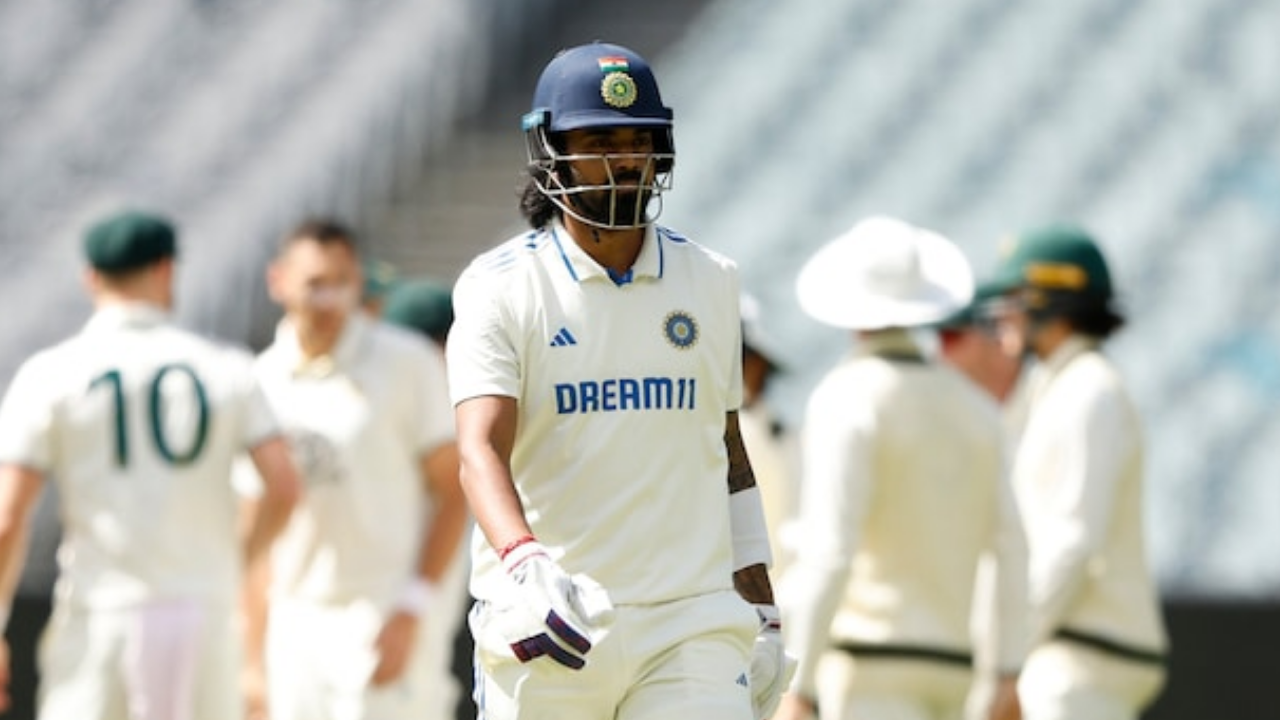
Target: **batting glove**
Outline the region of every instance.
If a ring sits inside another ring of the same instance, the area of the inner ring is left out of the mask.
[[[775,605],[753,604],[760,619],[760,625],[753,649],[750,668],[750,682],[755,718],[770,718],[777,708],[783,694],[796,670],[797,660],[785,652],[781,630],[780,613]]]
[[[613,607],[604,588],[586,575],[569,576],[550,557],[540,543],[530,540],[510,550],[502,559],[504,567],[517,586],[516,602],[499,614],[498,626],[516,656],[523,664],[544,656],[570,669],[578,670],[585,666],[585,657],[603,629],[612,619]]]

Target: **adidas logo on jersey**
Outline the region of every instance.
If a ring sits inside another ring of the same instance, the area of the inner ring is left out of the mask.
[[[550,347],[557,347],[572,346],[577,344],[577,340],[567,328],[563,327],[551,338]]]

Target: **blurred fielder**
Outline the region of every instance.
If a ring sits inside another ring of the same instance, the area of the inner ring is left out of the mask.
[[[45,720],[222,720],[244,716],[239,688],[241,647],[234,616],[243,560],[254,566],[264,560],[268,544],[284,524],[299,492],[299,483],[274,418],[253,377],[249,353],[213,343],[174,326],[170,320],[176,232],[164,218],[130,211],[107,218],[89,229],[83,244],[91,267],[86,276],[96,311],[80,334],[31,358],[19,370],[0,409],[0,601],[7,610],[22,557],[28,514],[48,474],[59,484],[63,530],[55,609],[41,645],[40,717]],[[265,483],[243,545],[237,538],[237,498],[230,481],[233,458],[246,449]],[[0,668],[7,675],[7,650]]]
[[[789,630],[788,643],[801,665],[776,719],[801,720],[816,711],[823,720],[959,720],[969,693],[974,646],[986,645],[1002,666],[1017,670],[1025,652],[1025,550],[1012,492],[1004,477],[1004,436],[997,404],[954,369],[927,356],[910,329],[929,326],[964,306],[973,294],[973,276],[964,255],[946,238],[891,218],[873,217],[862,221],[810,257],[796,281],[801,308],[820,322],[857,332],[855,350],[826,375],[810,395],[803,432],[804,489],[799,519],[802,551],[780,585],[779,596]],[[1000,574],[998,598],[1001,622],[986,636],[971,637],[970,624],[979,559],[991,556]],[[1017,717],[1011,683],[999,705],[1002,718]]]
[[[1001,328],[1037,360],[1012,404],[1018,441],[1012,476],[1029,539],[1033,648],[1018,684],[1026,720],[1133,720],[1155,698],[1163,683],[1167,642],[1154,581],[1146,560],[1143,513],[1143,452],[1140,419],[1116,369],[1100,350],[1103,344],[1124,322],[1116,308],[1109,269],[1094,239],[1079,227],[1061,225],[1032,229],[1014,240],[989,285],[1007,295]]]
[[[309,492],[273,550],[270,608],[265,647],[267,703],[272,720],[418,720],[452,711],[451,686],[443,656],[452,632],[438,610],[438,602],[456,603],[456,590],[441,592],[467,524],[466,504],[457,481],[457,458],[442,355],[424,339],[374,319],[358,308],[362,274],[352,231],[327,219],[304,222],[288,235],[267,274],[270,294],[286,311],[273,344],[258,357],[257,373],[286,430]]]
[[[972,302],[937,325],[940,356],[1002,405],[1009,399],[1019,379],[1023,363],[1021,351],[1010,344],[1000,331],[995,312],[1001,304],[999,291],[980,285]],[[998,704],[1016,699],[1015,689],[1020,668],[999,665],[999,658],[992,656],[982,644],[974,646],[974,681],[966,708],[966,718],[982,720],[999,711]],[[973,616],[973,635],[986,636],[1002,622],[997,583],[999,579],[998,569],[989,557],[984,557],[979,568]]]

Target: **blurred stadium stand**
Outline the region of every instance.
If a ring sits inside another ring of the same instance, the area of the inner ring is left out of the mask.
[[[646,4],[560,0],[364,0],[360,3],[235,0],[66,1],[0,3],[0,264],[9,271],[0,296],[8,310],[0,322],[0,392],[28,354],[75,331],[90,309],[79,288],[79,233],[98,213],[127,204],[171,213],[183,229],[178,314],[185,323],[212,334],[259,347],[267,342],[277,314],[264,293],[262,274],[278,237],[307,213],[335,214],[356,225],[370,253],[409,274],[425,272],[451,279],[474,254],[519,229],[515,198],[525,152],[518,123],[540,68],[557,48],[600,37],[658,53],[679,36],[683,25],[705,4],[698,0],[654,0]],[[15,647],[14,709],[0,718],[33,718],[31,650],[47,612],[57,534],[52,492],[41,502],[32,552],[8,632]]]
[[[1023,3],[1004,0],[814,2],[778,4],[762,0],[721,0],[710,7],[661,66],[678,120],[679,167],[664,221],[738,259],[795,367],[775,398],[791,420],[798,421],[805,392],[847,343],[844,337],[803,319],[792,296],[794,272],[810,251],[868,213],[895,213],[948,233],[967,249],[979,273],[993,264],[999,238],[1027,224],[1062,218],[1079,220],[1097,231],[1114,264],[1132,325],[1118,337],[1112,352],[1131,379],[1149,429],[1152,549],[1166,592],[1276,598],[1280,588],[1280,461],[1273,459],[1280,385],[1280,95],[1273,71],[1280,63],[1280,3],[1251,0],[1189,0],[1172,5],[1140,0]]]
[[[184,234],[179,315],[201,330],[259,346],[276,319],[262,286],[262,270],[278,236],[305,213],[339,214],[362,230],[371,253],[409,272],[452,278],[472,255],[521,228],[514,202],[524,156],[517,125],[541,66],[556,48],[597,38],[630,44],[653,60],[676,116],[679,163],[663,222],[737,259],[791,368],[773,398],[785,418],[797,423],[805,394],[847,341],[803,318],[793,297],[794,274],[809,252],[865,214],[894,213],[944,231],[966,248],[980,273],[994,261],[999,238],[1029,223],[1069,217],[1096,229],[1112,260],[1132,323],[1113,347],[1149,425],[1151,551],[1171,605],[1175,644],[1174,687],[1154,716],[1246,718],[1247,712],[1187,714],[1200,698],[1222,695],[1222,674],[1257,668],[1253,651],[1198,629],[1232,609],[1221,602],[1253,603],[1224,633],[1276,633],[1280,568],[1280,459],[1280,253],[1280,3],[1273,0],[1082,0],[1075,2],[996,0],[796,0],[650,0],[366,0],[360,3],[232,0],[0,2],[0,261],[9,273],[0,290],[0,390],[26,354],[75,330],[89,308],[77,288],[79,230],[101,210],[124,203],[158,208],[179,218]],[[1215,676],[1204,657],[1237,656]]]

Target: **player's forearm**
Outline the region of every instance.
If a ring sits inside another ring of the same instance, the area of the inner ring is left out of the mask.
[[[419,556],[418,575],[432,584],[442,578],[457,555],[457,550],[465,534],[469,518],[466,497],[462,490],[459,478],[459,461],[456,446],[451,443],[427,457],[424,464],[435,511],[430,519]]]
[[[1059,554],[1039,560],[1039,566],[1032,566],[1029,584],[1029,602],[1032,609],[1028,634],[1031,647],[1044,641],[1062,626],[1086,581],[1089,554],[1079,547],[1060,548]]]
[[[756,564],[739,570],[734,573],[734,584],[737,591],[745,600],[754,604],[774,604],[773,590],[766,566],[762,564]]]
[[[0,616],[0,632],[7,623],[9,612],[24,562],[30,529],[30,516],[42,486],[43,478],[40,472],[13,465],[0,466]]]
[[[464,455],[461,473],[462,486],[466,494],[467,502],[479,528],[490,544],[496,550],[523,536],[532,534],[521,503],[508,470],[494,458],[468,461]]]
[[[724,441],[728,458],[728,473],[727,477],[730,494],[735,493],[757,486],[754,474],[741,434],[738,416],[738,412],[728,412],[726,416],[726,421]]]
[[[829,643],[831,624],[838,610],[851,570],[851,562],[835,562],[821,557],[803,556],[787,571],[787,592],[784,597],[782,609],[786,619],[787,649],[798,659],[798,666],[791,690],[810,699],[816,695],[816,674],[819,658]]]
[[[270,568],[268,563],[258,562],[248,568],[242,585],[241,600],[241,613],[243,641],[246,667],[252,671],[261,672],[265,666],[264,653],[268,619],[268,588],[270,584]]]
[[[243,553],[246,566],[251,568],[265,563],[271,545],[287,523],[293,507],[293,503],[282,499],[271,499],[265,496],[254,504],[249,512],[251,519],[243,541]]]
[[[740,595],[750,603],[774,604],[773,593],[767,570],[771,560],[767,531],[754,474],[741,437],[737,412],[731,412],[726,415],[726,426],[724,440],[729,461],[727,478],[730,508],[730,521],[735,563],[734,584]]]
[[[477,524],[492,547],[499,549],[520,538],[532,534],[524,513],[524,509],[516,489],[510,466],[510,460],[515,439],[518,407],[515,399],[510,397],[484,396],[463,401],[456,406],[460,483]]]
[[[293,465],[287,445],[281,438],[275,438],[254,448],[250,454],[255,466],[263,480],[263,494],[251,507],[249,523],[244,540],[245,563],[251,567],[263,561],[273,541],[285,527],[294,508],[301,499],[301,482]]]

